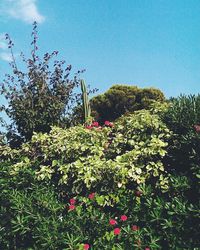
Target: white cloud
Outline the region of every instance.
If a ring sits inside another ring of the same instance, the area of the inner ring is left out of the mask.
[[[8,49],[8,46],[5,40],[5,35],[6,34],[2,33],[0,35],[0,60],[7,61],[5,62],[10,62],[12,61],[12,57],[11,53]],[[15,53],[14,56],[16,59],[19,55],[19,53]]]
[[[35,21],[39,23],[42,23],[45,19],[45,17],[39,13],[38,9],[36,5],[37,0],[4,0],[1,8],[2,9],[1,12],[3,12],[4,16],[6,14],[11,17],[17,19],[21,20],[28,23],[32,23]]]
[[[10,62],[12,59],[10,53],[6,52],[7,50],[7,45],[5,39],[5,34],[3,33],[1,34],[0,35],[0,50],[3,52],[0,52],[0,59],[4,61]]]
[[[7,45],[5,39],[5,34],[3,33],[1,34],[0,35],[0,49],[4,49],[3,50],[7,49]]]
[[[11,62],[12,61],[12,57],[10,53],[6,52],[1,52],[0,55],[0,59],[4,61]]]

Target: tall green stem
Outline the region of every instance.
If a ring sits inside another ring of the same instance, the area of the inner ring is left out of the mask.
[[[91,113],[91,110],[89,101],[87,91],[86,85],[84,80],[82,80],[80,81],[81,85],[82,97],[83,104],[84,118],[84,122],[87,123],[89,121]]]

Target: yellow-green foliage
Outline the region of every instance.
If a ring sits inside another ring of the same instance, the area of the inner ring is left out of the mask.
[[[31,167],[35,169],[35,175],[38,180],[49,180],[70,189],[75,193],[79,193],[86,189],[90,189],[97,188],[106,191],[112,191],[119,188],[124,188],[131,184],[136,186],[142,183],[149,182],[155,182],[157,186],[164,190],[168,187],[168,182],[162,161],[163,157],[166,153],[167,140],[170,135],[170,131],[166,127],[161,121],[158,115],[154,114],[146,110],[142,110],[128,116],[123,117],[115,124],[113,128],[108,127],[88,129],[82,126],[73,127],[65,130],[54,126],[49,134],[34,134],[31,142],[23,145],[21,152],[24,157],[21,163],[16,163],[13,167],[12,174],[17,174],[22,166]]]
[[[16,159],[20,152],[20,150],[14,149],[13,149],[10,147],[6,145],[0,145],[0,162],[3,162],[4,160],[15,159]]]
[[[117,132],[114,140],[110,149],[112,153],[117,153],[116,160],[122,166],[120,170],[122,176],[122,180],[132,180],[138,183],[138,184],[143,183],[151,177],[157,177],[159,180],[159,184],[163,189],[167,188],[167,178],[165,178],[165,174],[164,167],[162,161],[163,156],[166,154],[167,138],[171,137],[170,136],[170,132],[164,124],[160,120],[159,116],[155,114],[151,114],[149,111],[144,110],[140,111],[137,111],[132,115],[127,116],[120,119],[116,125]]]

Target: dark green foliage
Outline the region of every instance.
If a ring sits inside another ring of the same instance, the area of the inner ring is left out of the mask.
[[[131,112],[142,109],[149,109],[150,105],[154,101],[158,101],[162,102],[165,100],[164,95],[160,90],[152,88],[147,88],[141,89],[135,86],[121,85],[113,85],[108,91],[101,95],[99,95],[91,99],[91,106],[92,112],[95,117],[97,121],[103,122],[107,120],[112,121],[118,118],[122,115],[128,112]]]
[[[200,170],[199,166],[200,160],[200,134],[198,128],[200,124],[200,95],[195,96],[193,95],[186,96],[182,94],[180,97],[171,99],[172,104],[164,116],[164,120],[167,125],[174,133],[174,135],[171,139],[169,144],[168,155],[166,158],[166,163],[169,167],[169,170],[184,174],[188,176],[192,179],[192,185],[194,186],[194,190],[190,194],[190,198],[194,199],[198,198],[199,190],[197,184],[200,178]]]
[[[20,177],[15,178],[8,175],[7,172],[9,165],[5,168],[1,166],[1,182],[0,180],[1,196],[0,200],[1,206],[0,214],[1,224],[0,243],[1,249],[52,249],[56,249],[55,244],[59,249],[59,244],[56,240],[60,234],[59,230],[62,230],[61,234],[64,240],[63,234],[66,234],[62,224],[61,226],[59,217],[62,215],[63,209],[62,203],[58,203],[56,194],[51,187],[47,187],[44,183],[41,186],[39,183],[35,183],[32,173],[23,171]]]
[[[30,169],[21,171],[18,176],[10,176],[10,171],[12,168],[12,161],[6,161],[0,164],[0,190],[1,194],[0,199],[0,245],[2,250],[18,249],[22,250],[31,249],[42,249],[49,250],[72,249],[83,250],[83,244],[88,243],[93,250],[104,249],[130,249],[134,247],[136,249],[144,249],[148,246],[151,249],[198,249],[200,245],[199,235],[200,225],[198,217],[199,209],[198,201],[193,203],[187,199],[186,194],[190,188],[190,182],[189,178],[182,176],[171,176],[170,181],[170,188],[165,195],[156,192],[153,185],[140,185],[141,197],[136,196],[134,190],[122,189],[118,189],[114,194],[102,194],[96,192],[92,200],[88,198],[88,192],[84,197],[79,195],[75,197],[75,210],[69,211],[70,196],[65,192],[58,192],[55,186],[51,186],[45,182],[37,182],[34,178],[33,172]],[[110,199],[108,195],[116,198],[116,203],[114,207],[101,207],[102,200]],[[112,230],[116,227],[122,228],[119,236],[114,235]],[[118,224],[114,227],[109,224],[109,219],[116,219]],[[121,222],[120,217],[124,214],[128,217],[127,221]],[[136,231],[131,230],[133,225],[137,225],[140,229]],[[140,241],[141,248],[137,247]]]
[[[38,46],[37,48],[37,26],[34,22],[32,35],[33,39],[32,43],[33,48],[31,52],[31,58],[27,59],[21,54],[23,62],[25,63],[26,70],[23,73],[17,66],[12,49],[14,45],[10,39],[9,35],[6,36],[11,53],[13,59],[11,63],[12,71],[12,75],[6,74],[6,78],[0,87],[0,93],[4,95],[8,102],[8,107],[2,107],[12,122],[11,126],[7,134],[10,144],[17,147],[23,140],[28,141],[32,136],[33,132],[49,132],[52,125],[62,126],[66,126],[66,117],[69,115],[71,106],[76,99],[73,93],[74,88],[79,85],[79,81],[77,75],[71,80],[68,78],[71,71],[71,65],[65,66],[65,61],[55,60],[51,62],[52,58],[57,56],[58,52],[56,50],[52,53],[45,53],[42,59],[37,55]]]
[[[200,131],[198,126],[200,125],[200,95],[195,96],[193,95],[185,96],[187,95],[181,95],[180,97],[171,99],[171,103],[170,107],[167,112],[164,113],[163,118],[165,123],[172,132],[173,130],[173,135],[169,141],[168,153],[165,157],[164,164],[169,172],[174,173],[181,175],[187,176],[190,181],[190,188],[185,194],[188,200],[195,203],[199,199],[200,191],[199,187],[200,181]]]
[[[172,104],[168,111],[165,115],[165,121],[169,127],[171,129],[177,134],[185,135],[191,132],[195,132],[194,125],[200,125],[200,94],[196,95],[191,95],[185,96],[187,95],[181,95],[177,98],[171,98],[170,100]]]

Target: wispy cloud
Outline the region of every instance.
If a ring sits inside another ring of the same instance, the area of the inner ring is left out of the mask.
[[[11,62],[13,59],[11,53],[8,49],[8,44],[6,42],[5,37],[5,33],[1,33],[0,36],[0,60],[6,61],[7,62]],[[14,57],[17,58],[19,55],[19,53],[14,53]]]
[[[39,23],[42,23],[45,19],[45,17],[41,14],[40,14],[36,4],[37,4],[37,0],[3,0],[1,3],[1,15],[8,15],[9,17],[21,20],[27,23],[33,23],[33,21],[35,21]]]
[[[0,55],[0,59],[4,61],[11,62],[12,60],[11,54],[7,52],[1,52]]]
[[[2,50],[7,49],[7,45],[5,41],[5,34],[3,33],[1,34],[0,35],[0,49],[4,49]]]
[[[11,62],[12,59],[10,53],[7,52],[7,45],[5,39],[5,34],[3,33],[1,34],[0,35],[0,51],[1,49],[0,56],[0,60],[7,61],[7,62]]]

